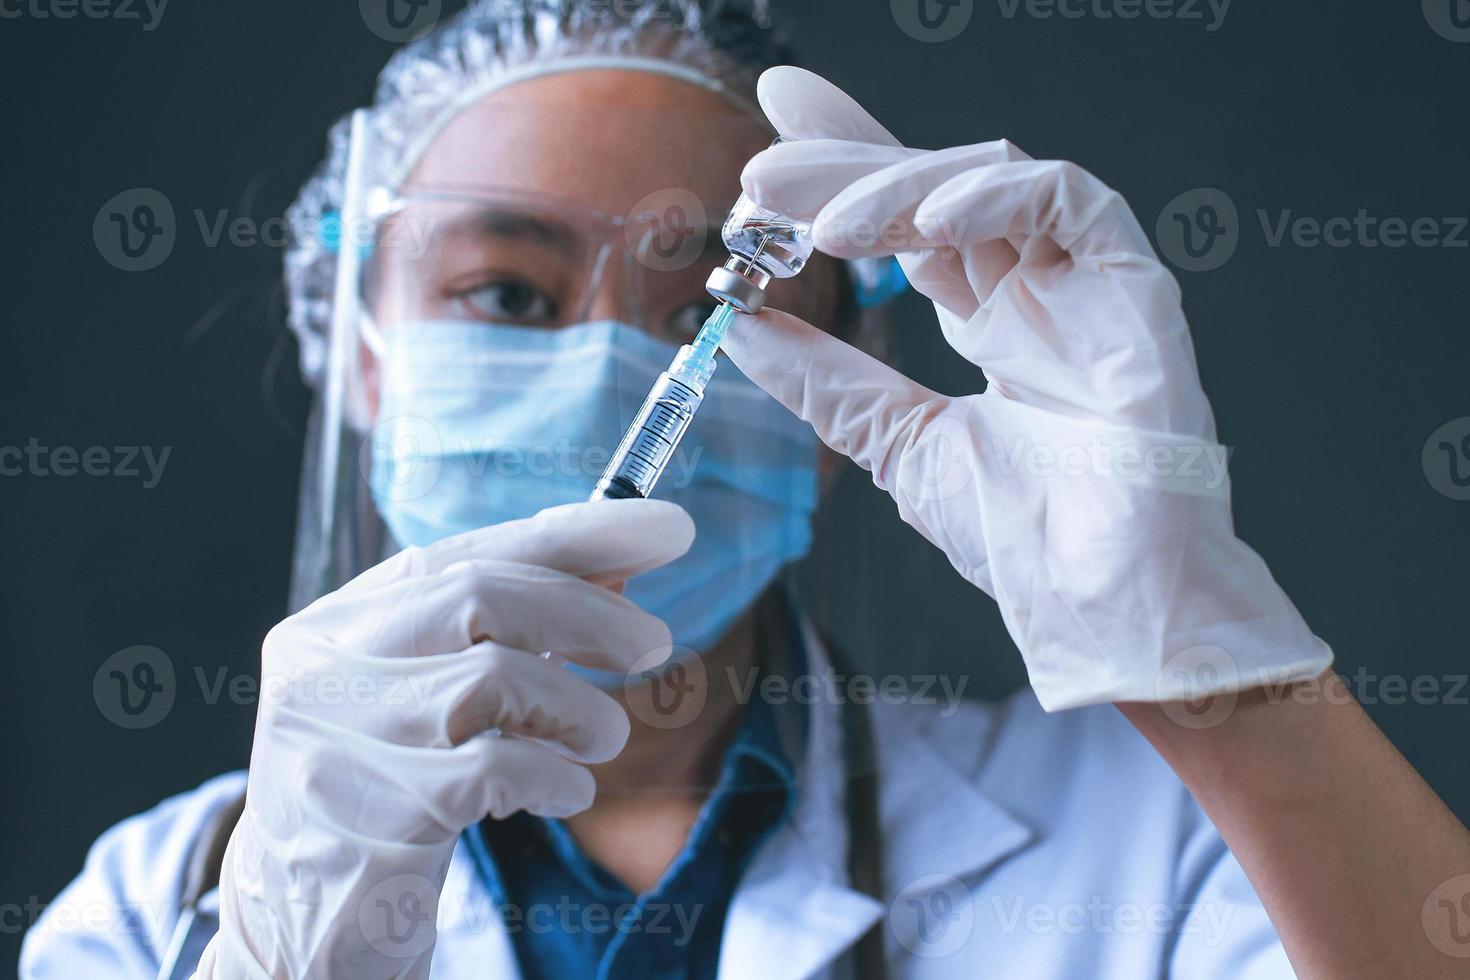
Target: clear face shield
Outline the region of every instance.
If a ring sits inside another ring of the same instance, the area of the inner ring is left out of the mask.
[[[308,434],[292,600],[301,607],[399,550],[588,498],[655,381],[718,305],[705,288],[711,273],[730,258],[719,230],[739,194],[738,169],[765,144],[758,139],[731,162],[713,190],[697,158],[688,173],[625,189],[626,209],[601,207],[528,180],[524,159],[512,161],[507,181],[489,164],[477,180],[402,179],[384,171],[368,111],[354,116],[340,213],[319,231],[337,262],[324,376]],[[854,701],[840,685],[853,675],[829,666],[842,653],[826,649],[803,610],[852,606],[852,597],[820,599],[825,573],[797,575],[796,568],[812,549],[814,516],[833,462],[808,426],[760,390],[721,354],[703,404],[653,496],[681,504],[693,517],[697,538],[685,557],[627,582],[626,596],[670,625],[677,651],[670,663],[640,675],[591,678],[626,695],[630,710],[651,726],[673,730],[691,723],[714,697],[754,704],[778,718],[788,744],[798,744],[815,704],[840,717]],[[769,304],[819,324],[832,324],[850,282],[840,264],[820,258],[799,278],[769,283]],[[786,675],[774,688],[752,685],[772,673]],[[804,688],[790,678],[811,675]]]

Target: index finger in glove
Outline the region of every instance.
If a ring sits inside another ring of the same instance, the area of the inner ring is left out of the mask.
[[[608,693],[550,660],[493,643],[482,643],[445,659],[436,693],[452,702],[444,721],[445,731],[431,733],[457,744],[492,727],[508,734],[554,744],[563,752],[583,762],[605,762],[618,754],[628,739],[630,725],[627,713]]]
[[[1017,160],[962,173],[931,192],[914,215],[914,224],[933,235],[946,226],[956,226],[956,216],[964,216],[958,227],[957,247],[987,239],[1046,235],[1075,259],[1102,259],[1106,257],[1151,256],[1155,253],[1122,195],[1080,166],[1063,160]],[[840,213],[848,201],[836,201],[833,211]]]
[[[775,145],[752,157],[742,173],[742,187],[758,204],[805,221],[837,213],[832,206],[835,199],[849,202],[841,214],[873,224],[904,222],[911,227],[913,213],[928,194],[955,176],[988,164],[1030,159],[1022,150],[1005,140],[931,151],[830,139],[814,139]],[[867,248],[848,255],[840,236],[823,236],[814,229],[818,246],[840,258],[887,254],[928,245],[948,244],[942,241],[904,240],[896,244],[870,243]]]
[[[825,253],[844,258],[897,254],[910,284],[935,302],[965,319],[972,315],[988,291],[1017,265],[1018,253],[1009,238],[969,247],[963,261],[956,248],[967,233],[963,214],[925,227],[915,223],[915,213],[929,194],[958,176],[995,163],[1030,159],[1012,143],[1001,141],[938,151],[915,151],[827,140],[778,145],[756,156],[745,169],[745,189],[758,203],[799,219],[813,221],[813,242]],[[1017,235],[1014,246],[1025,244]]]
[[[863,352],[789,314],[767,308],[757,317],[738,317],[722,346],[743,373],[807,422],[827,445],[869,470],[876,486],[892,494],[902,519],[943,551],[968,580],[989,592],[981,522],[951,508],[934,505],[971,491],[974,476],[972,447],[978,436],[971,426],[964,399],[952,399],[924,387]]]
[[[343,596],[338,602],[300,615],[299,627],[334,639],[333,646],[350,654],[386,657],[420,657],[451,653],[485,640],[524,650],[552,651],[591,668],[622,671],[649,652],[672,644],[668,626],[620,594],[552,568],[499,560],[464,560],[436,573],[390,583],[378,589]]]
[[[776,66],[765,71],[757,83],[757,97],[763,111],[773,126],[783,137],[794,140],[823,139],[840,139],[893,146],[900,143],[854,99],[832,83],[810,71],[792,66]]]
[[[445,748],[460,744],[490,729],[555,745],[558,751],[584,762],[603,762],[618,754],[630,733],[627,713],[608,693],[552,660],[487,640],[456,652],[433,657],[401,658],[388,663],[350,656],[333,658],[337,690],[350,691],[350,695],[291,700],[278,699],[262,709],[263,722],[277,740],[286,729],[311,726],[311,743],[343,745],[358,739],[368,740],[359,754],[367,756],[386,744],[425,748]],[[327,690],[325,684],[307,691]]]
[[[675,504],[656,500],[604,500],[551,507],[532,517],[490,526],[436,542],[424,548],[408,548],[349,582],[336,594],[348,594],[369,590],[399,579],[434,574],[462,561],[477,559],[503,560],[554,569],[602,585],[613,585],[682,556],[693,542],[694,526],[687,513]]]
[[[893,470],[904,445],[919,439],[927,420],[950,400],[910,379],[862,351],[789,314],[767,308],[758,317],[738,316],[721,347],[740,371],[810,425],[828,446],[848,456],[873,474],[875,484],[884,489],[893,489]]]
[[[875,245],[846,244],[834,251],[822,244],[858,218],[890,214],[910,217],[921,242],[965,248],[981,243],[1005,240],[1020,249],[1031,238],[1044,234],[1074,258],[1100,259],[1105,257],[1154,255],[1145,235],[1121,196],[1080,166],[1063,161],[1040,161],[997,152],[994,159],[966,167],[926,167],[924,159],[902,164],[860,180],[835,197],[816,218],[812,233],[820,248],[842,258],[892,253],[881,241]],[[987,145],[1015,149],[1004,142]]]

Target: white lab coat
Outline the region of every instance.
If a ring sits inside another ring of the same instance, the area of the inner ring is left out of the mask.
[[[872,705],[878,759],[886,902],[877,901],[848,886],[838,709],[822,699],[813,704],[797,810],[759,849],[736,891],[726,920],[718,975],[729,980],[789,980],[826,976],[872,923],[884,917],[889,976],[926,980],[992,978],[1038,980],[1175,980],[1292,978],[1293,972],[1253,889],[1207,819],[1154,750],[1109,706],[1045,715],[1027,690],[1000,704],[966,703],[946,717],[940,705]],[[243,772],[218,777],[106,832],[91,849],[84,868],[25,938],[20,975],[24,980],[153,979],[175,929],[186,867],[204,826],[244,791]],[[441,900],[432,980],[517,977],[511,939],[491,911],[490,898],[462,842],[453,858]],[[808,651],[816,670],[826,662],[819,642],[808,630]]]

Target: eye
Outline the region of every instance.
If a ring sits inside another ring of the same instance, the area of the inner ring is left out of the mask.
[[[549,324],[555,320],[557,313],[555,302],[538,288],[523,280],[508,278],[478,285],[459,293],[456,297],[465,304],[476,318],[490,321],[527,325]]]
[[[683,339],[692,339],[717,308],[719,304],[711,298],[688,304],[680,308],[670,315],[668,325],[671,335]]]

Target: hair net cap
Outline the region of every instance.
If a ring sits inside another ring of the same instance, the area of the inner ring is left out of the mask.
[[[401,178],[448,119],[476,98],[519,79],[549,71],[615,64],[664,70],[700,82],[753,114],[760,114],[755,102],[756,82],[763,70],[791,59],[771,21],[767,0],[640,0],[611,4],[604,0],[483,0],[395,54],[379,76],[371,116],[377,173]],[[327,158],[287,213],[294,240],[284,259],[292,329],[299,339],[302,374],[313,386],[320,381],[325,365],[334,290],[338,236],[325,234],[342,205],[349,137],[346,119],[329,131]]]

